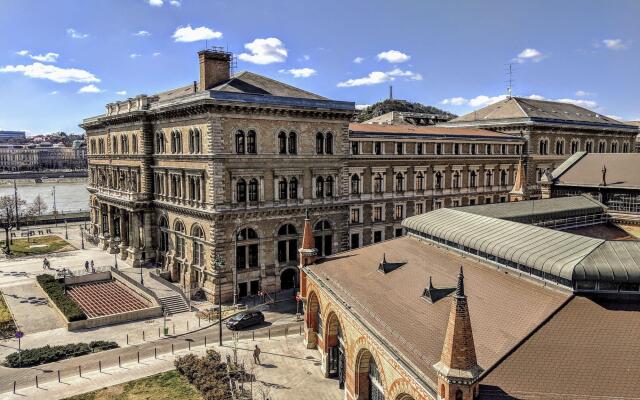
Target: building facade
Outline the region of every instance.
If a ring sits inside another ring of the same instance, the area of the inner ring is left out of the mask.
[[[621,122],[593,111],[572,104],[516,97],[510,97],[501,101],[442,124],[444,126],[487,129],[523,138],[526,142],[523,153],[528,195],[534,198],[541,198],[539,182],[545,172],[553,170],[571,155],[579,151],[603,153],[624,153],[635,152],[635,138],[638,133],[637,126]]]
[[[0,171],[37,171],[63,169],[86,169],[87,165],[87,152],[85,146],[63,147],[64,146],[20,145],[0,145]]]

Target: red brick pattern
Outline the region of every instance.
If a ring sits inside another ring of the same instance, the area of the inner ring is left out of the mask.
[[[143,309],[148,307],[147,303],[137,295],[118,282],[114,281],[103,281],[101,282],[94,282],[86,284],[68,287],[67,291],[72,298],[77,302],[89,318],[104,316]]]

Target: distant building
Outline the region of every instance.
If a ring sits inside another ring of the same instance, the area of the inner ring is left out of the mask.
[[[433,125],[442,122],[450,121],[452,117],[442,114],[436,114],[412,112],[406,112],[392,111],[371,119],[361,122],[367,124],[396,125],[401,124],[420,125],[418,126]]]
[[[627,237],[621,240],[605,240],[595,235],[588,237],[581,232],[597,233],[597,227],[606,228],[606,206],[584,196],[517,202],[442,209],[405,219],[402,224],[409,235],[322,258],[313,246],[311,223],[307,219],[300,254],[300,292],[304,306],[305,343],[309,349],[318,349],[321,371],[345,392],[344,399],[432,400],[636,398],[640,379],[640,352],[634,332],[640,329],[640,243]]]
[[[516,97],[511,97],[442,124],[443,126],[487,129],[520,137],[526,140],[523,157],[527,197],[540,198],[539,182],[545,172],[553,170],[571,155],[580,151],[595,153],[625,153],[634,152],[638,127],[572,104]]]
[[[557,168],[543,177],[541,182],[543,198],[549,198],[587,194],[603,203],[619,219],[640,222],[640,153],[621,154],[577,152]]]
[[[26,138],[26,132],[24,131],[4,131],[0,130],[0,143],[5,143],[11,140],[25,140]]]
[[[49,143],[42,143],[38,145],[0,145],[0,171],[36,171],[66,169],[86,169],[87,157],[85,145],[77,148],[58,146],[53,146]]]

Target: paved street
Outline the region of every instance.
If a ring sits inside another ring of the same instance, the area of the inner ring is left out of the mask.
[[[17,328],[27,334],[52,330],[63,327],[64,323],[60,317],[48,302],[48,299],[40,287],[34,279],[29,282],[10,286],[5,286],[2,288],[8,307],[12,310]]]

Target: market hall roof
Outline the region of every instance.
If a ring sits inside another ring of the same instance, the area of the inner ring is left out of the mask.
[[[574,281],[593,281],[623,283],[640,283],[640,242],[633,241],[612,243],[607,241],[516,222],[469,213],[459,209],[441,209],[427,213],[407,218],[401,224],[417,236],[437,238],[454,247],[470,249],[489,255],[502,263],[515,263],[537,271],[539,276],[562,278],[558,283],[575,288]]]
[[[524,142],[524,139],[512,135],[504,134],[482,129],[464,128],[452,128],[437,126],[419,126],[408,124],[391,125],[356,123],[351,123],[349,126],[350,137],[355,137],[372,138],[384,136],[391,137],[402,137],[411,136],[417,138],[425,138],[459,140],[488,140],[505,141]]]
[[[530,124],[534,123],[547,124],[578,125],[619,130],[626,130],[637,133],[638,128],[574,104],[554,101],[540,100],[518,97],[510,97],[442,124],[444,126],[476,126],[489,125],[493,126],[508,123],[517,123]]]
[[[589,196],[584,195],[582,196],[575,196],[563,197],[540,200],[531,200],[514,202],[498,203],[461,207],[457,209],[468,213],[518,222],[528,223],[553,219],[566,218],[605,212],[606,206]]]
[[[378,337],[432,382],[430,387],[435,388],[436,372],[431,366],[440,359],[451,305],[451,297],[441,298],[432,304],[423,298],[422,294],[431,277],[435,288],[456,287],[460,266],[464,267],[464,290],[468,300],[478,363],[484,369],[488,369],[555,311],[568,297],[570,293],[546,288],[540,284],[505,273],[487,265],[409,236],[405,236],[369,246],[335,254],[305,268],[308,277],[334,295],[366,326],[370,327]],[[379,263],[386,256],[387,263],[403,262],[401,266],[385,274],[378,271]]]
[[[569,186],[604,187],[624,188],[640,190],[640,153],[594,153],[578,152],[566,160],[551,173],[551,177],[554,184]],[[605,186],[602,181],[603,168],[606,168],[605,179]]]

